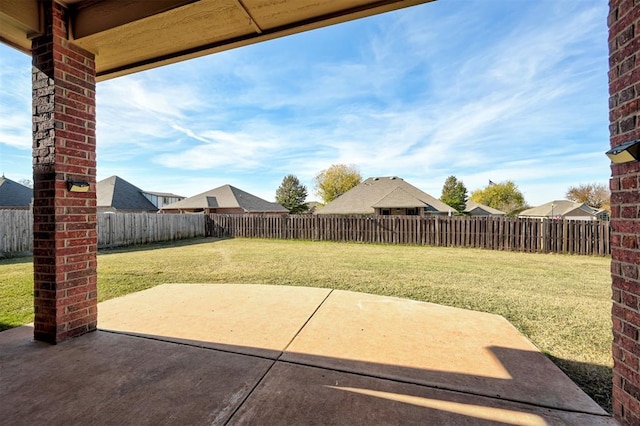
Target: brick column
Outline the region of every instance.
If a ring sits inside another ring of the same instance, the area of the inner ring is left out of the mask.
[[[94,330],[97,322],[96,255],[97,249],[95,177],[96,173],[95,150],[95,71],[94,56],[68,42],[64,7],[50,0],[42,1],[46,26],[45,34],[33,40],[32,94],[33,108],[34,245],[34,269],[35,339],[55,344],[69,338]],[[90,183],[89,192],[69,192],[67,181],[83,181]]]
[[[612,164],[611,192],[612,226],[611,244],[612,248],[612,261],[611,265],[613,305],[612,309],[614,374],[613,381],[613,406],[615,418],[623,425],[640,425],[640,374],[639,367],[640,345],[639,339],[640,319],[639,307],[640,295],[640,161],[620,164]],[[610,69],[609,73],[610,95],[610,143],[612,147],[628,141],[640,138],[640,7],[638,0],[610,0],[609,33]]]

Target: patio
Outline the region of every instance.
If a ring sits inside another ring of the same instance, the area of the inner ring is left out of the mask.
[[[253,285],[199,285],[167,284],[99,304],[100,330],[53,346],[33,340],[33,327],[25,326],[0,333],[0,416],[6,424],[474,424],[565,424],[588,425],[617,424],[503,317],[422,302],[328,289]]]

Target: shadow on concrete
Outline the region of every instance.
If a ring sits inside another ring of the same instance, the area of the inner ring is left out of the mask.
[[[489,348],[506,370],[511,378],[498,378],[326,357],[282,351],[266,351],[264,356],[248,355],[257,348],[218,344],[216,349],[203,347],[207,342],[169,342],[162,336],[125,334],[100,330],[55,346],[32,341],[32,327],[25,326],[0,333],[0,417],[9,424],[213,424],[394,424],[504,425],[519,424],[616,424],[601,411],[575,403],[574,394],[556,395],[550,403],[538,402],[545,392],[544,387],[530,399],[504,393],[510,382],[535,379],[531,363],[540,362],[539,353],[498,347]]]
[[[612,394],[613,372],[612,367],[595,364],[579,362],[565,359],[546,354],[546,356],[594,400],[595,402],[609,413],[612,413]]]

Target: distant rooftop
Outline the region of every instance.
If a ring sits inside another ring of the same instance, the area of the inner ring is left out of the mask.
[[[9,208],[28,208],[31,204],[33,196],[33,189],[7,178],[3,175],[0,179],[0,208],[4,207]]]

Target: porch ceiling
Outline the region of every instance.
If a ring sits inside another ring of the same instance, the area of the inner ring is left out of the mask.
[[[304,31],[432,1],[431,0],[196,0],[56,0],[69,9],[69,40],[96,55],[97,81],[104,80],[127,74]],[[44,31],[38,0],[0,0],[0,40],[28,54],[31,52],[31,39]]]

